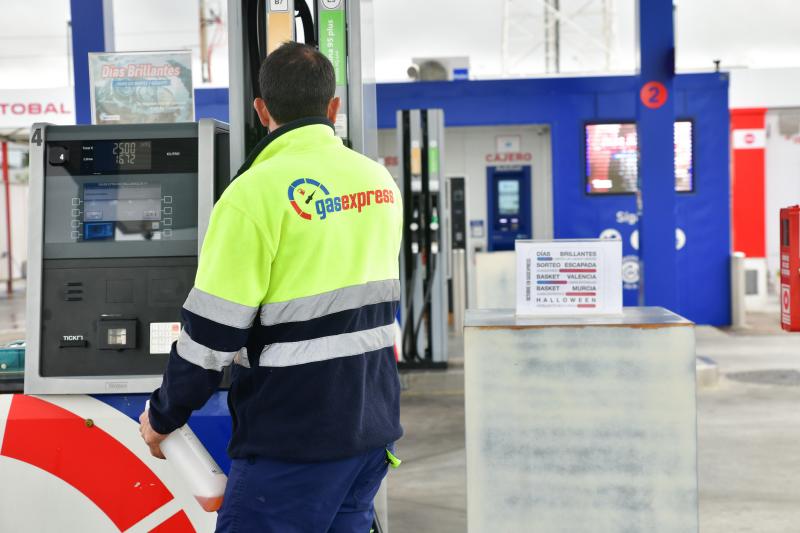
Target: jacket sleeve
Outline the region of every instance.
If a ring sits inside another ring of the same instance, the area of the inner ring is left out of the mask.
[[[161,387],[151,394],[149,416],[153,430],[163,434],[168,434],[186,423],[192,411],[201,408],[220,385],[223,368],[229,366],[246,344],[250,329],[267,292],[274,249],[266,234],[245,212],[225,201],[224,197],[213,209],[209,227],[201,251],[195,283],[182,309],[183,327],[178,341],[173,344]]]

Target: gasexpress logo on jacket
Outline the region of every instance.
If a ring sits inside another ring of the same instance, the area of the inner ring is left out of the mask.
[[[393,191],[386,189],[369,190],[340,196],[332,196],[327,188],[318,181],[310,178],[301,178],[296,180],[289,186],[288,193],[290,204],[298,215],[307,220],[313,220],[315,213],[320,220],[325,220],[328,215],[344,211],[356,210],[359,214],[368,206],[380,204],[393,204],[395,200]]]

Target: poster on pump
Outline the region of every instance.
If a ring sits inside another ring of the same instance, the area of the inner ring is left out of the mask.
[[[120,124],[189,122],[194,120],[194,107],[191,62],[191,51],[168,51],[163,52],[109,53],[89,53],[89,62],[93,124]]]

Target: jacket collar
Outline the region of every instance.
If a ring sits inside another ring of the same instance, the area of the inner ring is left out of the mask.
[[[259,142],[248,155],[244,163],[233,178],[234,179],[241,175],[260,159],[262,154],[274,141],[290,132],[307,126],[316,125],[327,125],[334,131],[334,126],[327,118],[319,117],[309,117],[290,122],[272,131]]]

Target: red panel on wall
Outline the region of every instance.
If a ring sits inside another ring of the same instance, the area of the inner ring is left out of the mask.
[[[745,253],[747,257],[764,258],[766,249],[765,206],[765,160],[764,133],[766,109],[762,108],[731,109],[732,149],[732,195],[733,241],[734,251]]]

